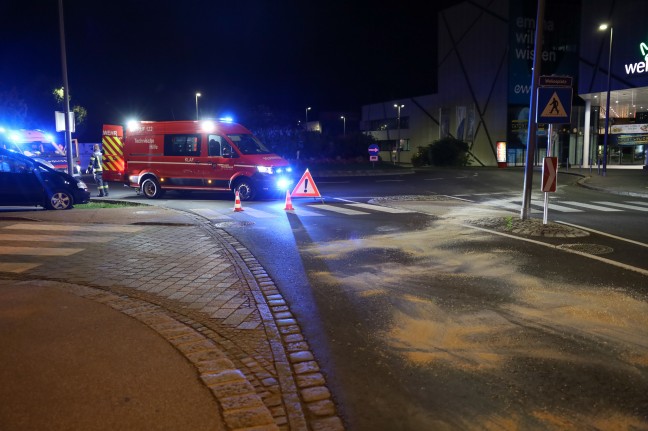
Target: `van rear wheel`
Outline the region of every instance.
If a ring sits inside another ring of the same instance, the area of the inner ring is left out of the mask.
[[[248,179],[243,179],[238,181],[233,189],[234,192],[238,191],[240,200],[243,201],[248,201],[254,199],[257,193],[255,185]]]
[[[158,182],[153,178],[147,178],[142,182],[141,187],[142,192],[146,197],[150,199],[154,199],[158,198],[162,195],[162,191]]]

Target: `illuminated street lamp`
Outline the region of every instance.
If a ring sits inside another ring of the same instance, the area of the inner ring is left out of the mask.
[[[397,108],[398,112],[397,120],[398,128],[398,140],[396,149],[397,155],[397,162],[400,163],[400,154],[401,134],[400,129],[401,131],[401,109],[406,105],[402,104],[394,104],[394,107]]]
[[[305,110],[305,128],[307,131],[308,127],[308,111],[311,110],[311,107],[307,107]]]
[[[199,115],[198,102],[198,98],[201,97],[201,93],[199,92],[198,91],[195,95],[196,113],[196,120],[199,120]]]
[[[346,136],[346,120],[345,116],[343,116],[339,117],[343,120],[343,136]]]
[[[608,143],[609,127],[610,105],[611,76],[611,62],[613,46],[613,26],[604,23],[599,26],[599,31],[606,31],[609,27],[609,46],[608,65],[607,88],[606,110],[605,121],[605,126],[603,150],[602,175],[606,176],[607,155]]]

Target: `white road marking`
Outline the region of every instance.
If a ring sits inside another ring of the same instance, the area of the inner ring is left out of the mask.
[[[633,210],[648,212],[648,207],[644,207],[633,205],[624,204],[611,202],[607,202],[597,201],[596,204],[604,205],[609,206],[616,207]]]
[[[42,234],[40,235],[10,234],[0,233],[0,241],[35,241],[42,242],[40,241],[49,242],[72,242],[95,243],[105,243],[113,240],[117,237],[103,236],[93,236],[89,237],[77,236],[51,235]]]
[[[328,211],[349,215],[366,215],[370,213],[358,211],[342,207],[339,207],[326,204],[314,204],[309,206],[311,207],[309,208]]]
[[[562,204],[565,204],[594,210],[606,212],[618,212],[623,210],[619,209],[618,209],[601,206],[578,202],[572,201],[561,201]],[[550,206],[551,208],[551,203]]]
[[[0,255],[22,255],[45,256],[68,256],[84,250],[80,248],[62,248],[32,247],[4,246],[0,246]]]
[[[573,224],[561,221],[555,221],[558,223],[578,228],[587,231],[619,240],[635,244],[644,247],[648,247],[648,244],[640,242],[630,239],[621,237],[600,231]]]
[[[15,262],[16,263],[8,262],[0,262],[0,272],[11,273],[21,273],[34,268],[35,268],[41,265],[37,263]]]
[[[84,225],[74,225],[31,223],[19,223],[3,227],[4,229],[21,230],[35,230],[50,231],[73,232],[80,232],[84,231],[89,232],[103,232],[132,233],[140,231],[144,228],[143,227],[100,224]]]
[[[640,205],[644,206],[648,206],[648,202],[644,201],[626,201],[627,203],[632,204]]]
[[[648,276],[648,270],[636,267],[594,255],[567,248],[561,248],[558,246],[527,238],[520,237],[471,225],[465,224],[464,226],[472,229],[481,231],[513,239],[532,243],[538,245],[554,249],[560,250],[565,252],[579,255],[583,257],[595,260],[615,266],[624,269],[642,274]]]
[[[490,200],[483,203],[485,204],[491,206],[507,208],[507,209],[511,209],[519,211],[521,207],[521,206],[509,200],[499,199],[495,200]]]
[[[556,204],[551,202],[551,199],[549,202],[549,210],[552,210],[562,212],[569,212],[573,213],[578,212],[583,212],[583,211],[579,209],[571,208]],[[531,200],[531,204],[534,205],[544,208],[544,203],[543,201],[535,200]]]
[[[188,210],[191,211],[210,220],[215,220],[230,219],[231,217],[208,208],[194,208],[196,209],[192,209]]]
[[[397,214],[406,213],[412,213],[412,211],[403,209],[388,207],[362,203],[351,203],[346,205],[348,206],[367,209],[377,211]]]

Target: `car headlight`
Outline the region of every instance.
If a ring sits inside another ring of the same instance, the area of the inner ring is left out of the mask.
[[[86,190],[87,188],[87,184],[86,186],[85,182],[79,180],[78,182],[77,180],[77,187],[81,189]]]
[[[261,166],[257,166],[257,168],[258,172],[263,173],[272,174],[273,172],[273,168],[271,167]]]

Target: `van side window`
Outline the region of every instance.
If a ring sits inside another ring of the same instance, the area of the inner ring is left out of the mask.
[[[200,156],[200,135],[165,135],[164,140],[164,155],[171,156]]]
[[[223,143],[222,148],[222,157],[229,158],[239,158],[238,153],[235,152],[230,144],[226,143]]]
[[[208,156],[215,157],[220,157],[221,155],[221,147],[222,137],[217,135],[209,135],[208,139]]]

